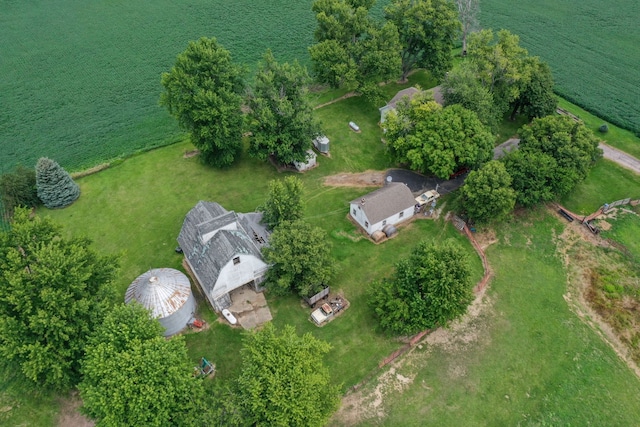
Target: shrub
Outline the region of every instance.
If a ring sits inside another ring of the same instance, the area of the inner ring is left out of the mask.
[[[13,212],[13,209],[18,206],[33,207],[41,204],[37,194],[36,181],[36,174],[34,170],[19,165],[14,172],[5,174],[0,177],[0,200],[5,210],[9,213]]]
[[[47,208],[60,208],[68,206],[76,200],[80,194],[79,186],[75,183],[69,174],[56,162],[48,158],[43,157],[38,160],[36,167],[36,177],[37,195]]]
[[[607,133],[609,129],[608,130],[608,126],[607,124],[603,124],[599,127],[599,131],[602,133]]]

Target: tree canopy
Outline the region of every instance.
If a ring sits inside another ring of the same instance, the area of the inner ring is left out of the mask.
[[[46,207],[51,208],[63,208],[73,203],[80,195],[80,189],[77,183],[75,183],[70,175],[55,161],[45,157],[41,157],[36,164],[36,179],[37,195]]]
[[[516,194],[511,187],[512,180],[503,163],[497,160],[492,160],[479,169],[469,173],[461,190],[462,204],[468,215],[471,219],[479,223],[484,223],[504,219],[513,209],[515,204]]]
[[[271,51],[267,51],[259,65],[249,100],[248,122],[251,133],[251,143],[250,154],[263,160],[272,154],[280,164],[290,164],[295,161],[302,162],[306,161],[307,152],[312,146],[312,140],[320,134],[319,127],[313,116],[313,109],[308,98],[308,87],[310,79],[305,68],[299,65],[297,61],[292,64],[287,63],[281,64],[277,63]]]
[[[553,79],[549,67],[537,57],[529,56],[528,51],[519,45],[519,37],[504,29],[495,34],[490,30],[482,30],[469,36],[468,56],[460,68],[450,73],[445,79],[443,86],[444,97],[447,104],[459,103],[476,111],[484,123],[493,126],[511,109],[512,120],[518,112],[522,112],[532,117],[540,117],[554,112],[558,101],[553,93]],[[490,94],[494,107],[488,109],[486,91]],[[478,89],[478,85],[484,89]]]
[[[473,297],[469,259],[463,248],[452,239],[439,243],[423,241],[416,246],[409,257],[398,262],[392,277],[371,285],[369,302],[383,328],[396,334],[413,334],[425,329],[442,326],[464,314]]]
[[[271,265],[266,275],[265,283],[268,289],[278,295],[283,295],[293,291],[297,292],[301,297],[309,297],[323,289],[334,274],[334,263],[330,255],[331,246],[324,231],[301,220],[293,222],[286,221],[280,224],[270,236],[269,245],[262,249],[265,260]]]
[[[87,345],[87,353],[82,366],[83,380],[79,386],[85,412],[97,420],[97,426],[195,426],[199,416],[195,401],[203,398],[204,392],[201,381],[193,376],[193,366],[189,361],[184,339],[179,336],[167,340],[162,335],[163,328],[157,320],[151,318],[149,312],[138,303],[116,306],[98,327]]]
[[[482,123],[493,130],[497,129],[502,113],[494,102],[493,95],[487,87],[483,85],[477,78],[475,72],[468,62],[464,62],[459,66],[450,71],[441,85],[443,97],[446,105],[458,104],[467,109],[475,112]]]
[[[282,222],[289,221],[295,221],[302,218],[304,209],[304,203],[302,199],[303,187],[302,181],[298,178],[294,176],[289,176],[281,180],[273,180],[269,182],[269,190],[268,197],[263,206],[257,208],[263,212],[262,222],[268,226],[272,230],[279,226]]]
[[[16,206],[33,207],[38,206],[41,202],[37,195],[36,174],[34,168],[27,168],[20,165],[12,172],[3,174],[0,178],[0,199],[2,206],[11,213]]]
[[[516,196],[516,203],[525,207],[531,207],[538,203],[550,201],[555,198],[554,187],[554,182],[557,169],[557,163],[554,158],[545,153],[530,151],[518,150],[514,150],[502,159],[506,169],[512,179],[511,187],[515,190]]]
[[[401,47],[401,58],[402,80],[406,81],[408,74],[414,69],[419,67],[428,69],[435,78],[441,79],[452,66],[452,49],[460,28],[458,13],[454,4],[447,0],[393,0],[385,9],[386,19],[394,24],[398,30]]]
[[[323,356],[329,352],[330,345],[315,338],[309,333],[297,337],[294,327],[287,325],[280,332],[269,322],[259,331],[250,333],[245,337],[242,353],[242,370],[238,381],[239,401],[245,416],[245,422],[250,425],[265,426],[318,426],[326,424],[331,414],[337,409],[340,399],[340,387],[331,383],[328,370],[323,363]]]
[[[567,116],[555,115],[534,119],[529,125],[525,125],[519,132],[521,139],[518,150],[535,155],[546,154],[555,160],[556,165],[553,172],[553,177],[550,181],[553,193],[559,195],[565,195],[574,188],[576,184],[586,178],[590,169],[602,155],[602,150],[598,147],[599,141],[590,129],[581,122],[577,122]]]
[[[189,42],[187,49],[178,56],[170,72],[162,74],[161,82],[164,88],[160,101],[177,120],[180,126],[190,133],[192,142],[201,152],[201,158],[205,163],[217,166],[227,166],[231,164],[242,149],[243,119],[241,108],[244,93],[243,68],[233,63],[229,52],[214,38],[204,38]]]
[[[60,227],[48,219],[31,216],[27,208],[16,208],[9,232],[0,234],[0,354],[19,365],[25,377],[41,386],[63,389],[75,385],[80,380],[80,361],[84,353],[87,338],[94,328],[101,323],[109,308],[113,297],[110,284],[115,277],[118,263],[116,258],[100,256],[90,248],[90,240],[82,238],[65,238]]]
[[[411,169],[428,174],[433,174],[441,178],[447,178],[460,168],[477,166],[487,161],[492,157],[493,137],[489,131],[480,121],[475,113],[459,105],[454,105],[442,108],[432,101],[419,97],[414,97],[410,103],[400,104],[396,112],[390,112],[385,122],[387,147],[393,158],[400,163],[407,164]]]
[[[381,96],[378,83],[397,77],[400,73],[401,65],[401,47],[398,30],[392,22],[378,22],[372,18],[369,12],[374,0],[315,0],[312,6],[318,24],[315,34],[316,43],[309,48],[315,77],[319,82],[326,83],[333,87],[344,87],[351,90],[356,90],[375,100]]]

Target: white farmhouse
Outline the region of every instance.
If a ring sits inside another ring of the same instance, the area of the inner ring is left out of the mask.
[[[184,254],[186,263],[207,299],[216,310],[221,310],[231,306],[230,292],[246,284],[252,284],[257,291],[261,290],[260,285],[268,268],[261,255],[261,247],[267,244],[268,233],[260,223],[262,213],[242,214],[227,210],[217,203],[200,201],[186,216],[180,233],[177,239]]]
[[[370,235],[388,225],[395,225],[412,217],[415,211],[416,200],[408,187],[402,183],[390,183],[385,186],[366,195],[350,202],[350,216]]]

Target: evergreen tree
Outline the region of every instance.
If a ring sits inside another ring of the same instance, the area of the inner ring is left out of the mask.
[[[80,196],[80,189],[77,183],[75,183],[69,174],[56,161],[43,157],[38,160],[36,167],[36,179],[37,195],[47,208],[63,208],[73,203]]]

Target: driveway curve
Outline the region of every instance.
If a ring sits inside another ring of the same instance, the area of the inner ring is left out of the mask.
[[[392,182],[398,182],[405,183],[413,193],[419,194],[425,191],[437,188],[439,193],[443,195],[447,194],[462,186],[467,175],[466,173],[450,180],[445,180],[434,177],[430,177],[405,169],[389,169],[385,175],[385,180],[389,181],[389,176]],[[603,151],[603,157],[617,164],[640,175],[640,160],[626,153],[607,144],[601,142],[599,146]],[[498,159],[517,148],[520,140],[516,138],[512,138],[494,148],[494,159]]]

